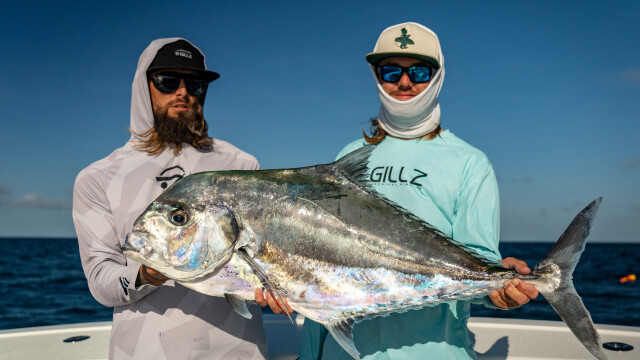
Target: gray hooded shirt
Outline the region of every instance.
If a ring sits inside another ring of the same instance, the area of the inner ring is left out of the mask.
[[[73,218],[78,240],[82,264],[89,288],[95,299],[105,306],[114,307],[114,311],[109,353],[111,359],[265,359],[267,347],[259,306],[248,307],[254,316],[253,320],[248,320],[235,313],[223,298],[211,297],[192,291],[170,280],[161,286],[145,285],[136,287],[136,279],[140,264],[125,257],[121,250],[126,234],[130,231],[135,220],[158,195],[178,178],[197,172],[220,170],[255,170],[260,167],[256,159],[225,141],[214,139],[212,150],[198,150],[184,143],[182,151],[175,156],[171,147],[156,156],[134,148],[137,137],[133,135],[125,145],[81,171],[75,182],[73,200]],[[136,134],[142,134],[152,127],[154,122],[146,71],[160,48],[181,38],[169,38],[154,40],[140,56],[132,87],[131,116],[130,129]]]

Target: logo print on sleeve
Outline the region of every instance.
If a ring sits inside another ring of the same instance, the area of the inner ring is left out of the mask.
[[[130,283],[125,277],[120,277],[119,280],[121,286],[126,297],[127,296],[129,295],[128,288],[128,287]]]
[[[156,181],[161,182],[160,186],[165,189],[170,185],[169,182],[173,180],[175,181],[184,177],[186,173],[184,169],[179,166],[174,166],[164,170],[159,176],[155,177]]]

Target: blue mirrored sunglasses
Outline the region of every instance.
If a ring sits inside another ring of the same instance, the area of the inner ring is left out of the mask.
[[[192,75],[180,73],[166,72],[168,73],[160,73],[150,77],[149,78],[153,83],[156,89],[163,93],[169,94],[175,92],[179,87],[182,79],[184,80],[186,89],[188,94],[194,96],[202,96],[206,91],[209,83],[203,79],[195,77]]]
[[[395,65],[384,65],[377,67],[378,73],[383,80],[389,82],[397,82],[402,78],[402,73],[406,72],[410,79],[414,83],[423,83],[431,80],[432,75],[436,70],[428,66],[419,66],[403,67]]]

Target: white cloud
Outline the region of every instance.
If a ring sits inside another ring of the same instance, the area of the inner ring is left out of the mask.
[[[620,77],[626,82],[630,84],[640,84],[640,70],[627,70],[629,71],[624,71],[620,73]]]
[[[19,199],[14,201],[13,205],[21,208],[34,209],[71,209],[72,206],[70,201],[65,199],[55,199],[44,196],[40,194],[35,193],[31,193],[26,195]]]
[[[24,195],[22,198],[16,199],[12,199],[10,195],[11,191],[4,185],[0,185],[0,207],[6,208],[11,207],[27,209],[71,209],[72,205],[70,200],[61,198],[57,199],[48,197],[37,193],[32,193]]]
[[[599,75],[596,75],[600,80],[607,83],[620,85],[621,84],[632,85],[630,86],[640,85],[640,69],[632,69],[630,70],[620,71],[616,73],[611,73]]]
[[[639,167],[640,167],[640,158],[629,158],[627,162],[625,167],[628,169],[635,169]]]
[[[533,178],[531,177],[522,177],[518,178],[513,178],[509,181],[513,184],[529,184],[533,182]]]

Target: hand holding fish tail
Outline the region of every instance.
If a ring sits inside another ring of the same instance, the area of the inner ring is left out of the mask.
[[[260,289],[255,289],[255,300],[260,306],[264,307],[268,305],[271,309],[274,314],[293,314],[293,309],[289,306],[287,301],[283,297],[282,301],[278,301],[273,294],[271,290],[264,291],[264,292]]]
[[[148,267],[144,265],[141,265],[138,274],[138,278],[136,282],[136,286],[148,284],[152,285],[157,286],[164,284],[168,278],[156,270],[152,268]]]
[[[532,285],[528,284],[522,280],[518,279],[514,279],[506,282],[502,288],[490,294],[489,296],[493,304],[497,307],[503,309],[509,309],[516,308],[525,304],[538,296],[538,290]],[[507,268],[515,270],[518,274],[527,275],[531,272],[531,270],[524,261],[512,257],[508,257],[500,261]]]

